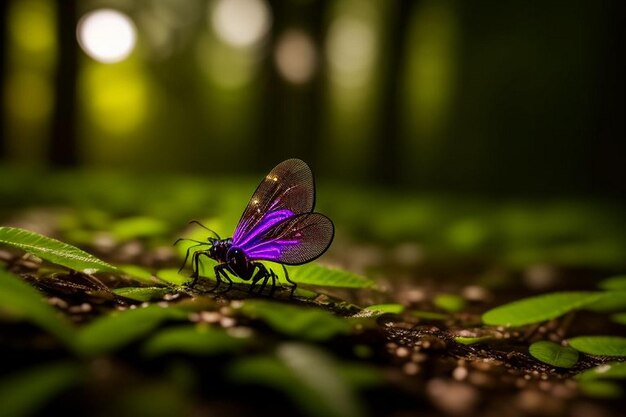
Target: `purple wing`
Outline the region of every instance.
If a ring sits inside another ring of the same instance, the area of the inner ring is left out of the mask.
[[[300,265],[311,261],[322,255],[329,248],[334,236],[334,225],[330,219],[319,213],[306,213],[288,216],[278,220],[285,213],[273,215],[256,228],[253,236],[238,245],[233,240],[233,247],[239,247],[245,252],[249,259],[271,261],[289,265]]]
[[[315,191],[313,176],[310,168],[304,161],[297,159],[289,159],[281,163],[271,170],[256,189],[242,215],[233,235],[233,246],[245,248],[251,241],[256,241],[270,229],[280,222],[292,216],[303,213],[309,213],[313,211],[315,202]]]

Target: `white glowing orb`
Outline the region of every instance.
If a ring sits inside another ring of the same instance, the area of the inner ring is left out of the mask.
[[[104,63],[113,63],[121,61],[127,57],[132,51],[136,43],[136,30],[135,26],[129,17],[115,10],[109,9],[100,9],[88,13],[81,18],[78,24],[77,31],[77,38],[80,45],[86,54],[95,60]]]
[[[278,40],[275,52],[275,59],[276,65],[281,75],[289,81],[295,84],[303,84],[310,80],[315,72],[317,64],[317,56],[315,46],[310,36],[306,33],[297,29],[292,29],[285,32]]]
[[[267,4],[264,0],[217,0],[210,16],[215,33],[223,42],[236,47],[249,47],[261,41],[268,31],[271,25],[271,12]]]

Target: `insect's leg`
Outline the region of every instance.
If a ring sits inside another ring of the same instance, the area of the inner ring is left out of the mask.
[[[227,288],[222,292],[227,292],[232,288],[233,282],[228,272],[234,273],[225,263],[225,267],[221,269],[222,276],[225,278],[228,284]]]
[[[290,297],[293,297],[295,291],[297,287],[297,284],[290,279],[288,273],[287,269],[284,264],[281,264],[282,267],[284,272],[286,281],[290,283],[291,285],[291,292]]]
[[[263,264],[257,262],[253,264],[258,270],[252,279],[252,283],[249,292],[253,292],[254,285],[260,280],[262,279],[263,281],[258,292],[260,294],[262,293],[266,285],[270,275],[267,269]]]
[[[187,249],[183,263],[177,272],[181,272],[182,270],[185,266],[189,257],[190,252],[193,248],[204,245],[208,245],[207,244],[206,242],[202,242],[194,241],[195,242],[199,242],[195,245],[191,246]],[[190,240],[188,239],[179,239],[173,244],[175,245],[179,242],[183,240]]]
[[[192,280],[188,285],[189,288],[193,288],[196,284],[199,277],[199,261],[198,259],[200,254],[201,253],[197,252],[192,255],[192,269],[193,271],[190,277],[193,278]]]
[[[276,282],[277,276],[271,268],[270,270],[269,270],[272,282],[271,283],[271,287],[269,295],[272,297],[274,293],[276,286]]]
[[[214,267],[214,271],[216,279],[216,285],[208,291],[211,292],[216,291],[217,289],[220,285],[222,281],[221,280],[221,274],[223,273],[224,265],[225,264],[219,264]]]

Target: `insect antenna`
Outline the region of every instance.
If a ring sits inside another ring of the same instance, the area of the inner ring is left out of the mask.
[[[214,234],[218,240],[221,240],[221,237],[213,230],[203,225],[203,224],[196,220],[193,220],[188,223],[190,224],[195,224]]]
[[[180,238],[175,243],[175,244],[181,241],[192,241],[197,243],[187,248],[183,263],[182,264],[178,271],[179,272],[181,272],[185,266],[189,257],[190,253],[192,249],[201,246],[209,246],[213,244],[213,242],[202,242],[196,241],[192,239],[188,239]]]

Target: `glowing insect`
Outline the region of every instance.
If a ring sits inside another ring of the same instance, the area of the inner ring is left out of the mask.
[[[310,168],[304,161],[297,159],[289,159],[277,165],[261,182],[252,196],[231,238],[222,239],[218,234],[207,228],[216,237],[209,237],[206,242],[198,241],[188,249],[181,270],[185,267],[192,247],[208,246],[207,250],[197,250],[190,256],[193,272],[191,286],[195,285],[199,277],[200,257],[205,256],[220,262],[214,267],[217,282],[211,291],[216,290],[222,282],[222,278],[228,282],[227,292],[232,286],[231,274],[245,280],[251,280],[250,293],[254,290],[255,285],[262,280],[258,293],[262,293],[271,278],[270,296],[275,290],[277,275],[259,261],[270,261],[282,264],[286,279],[292,286],[292,294],[296,287],[295,283],[289,279],[285,265],[300,265],[311,261],[319,257],[329,248],[334,236],[334,226],[331,220],[322,214],[313,212],[315,203],[315,190],[314,179]]]

